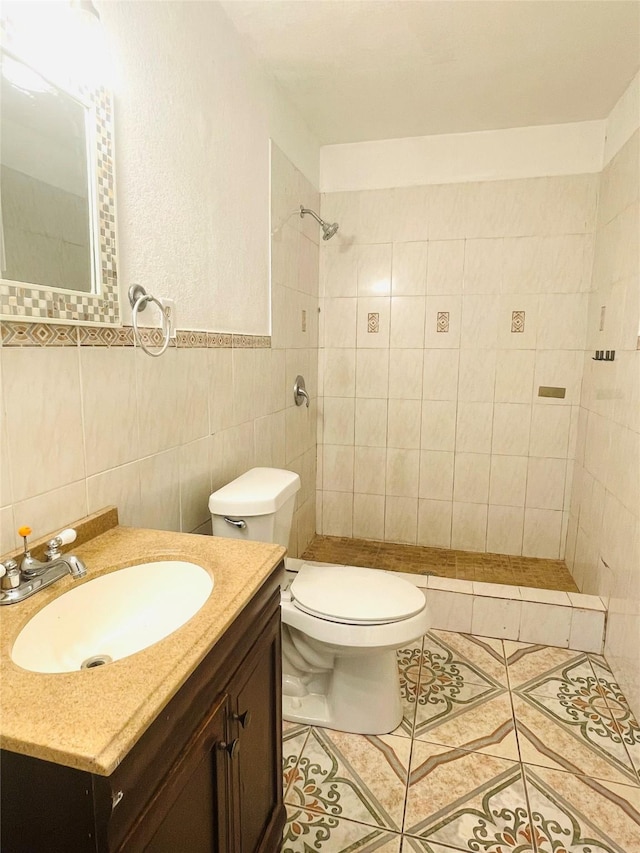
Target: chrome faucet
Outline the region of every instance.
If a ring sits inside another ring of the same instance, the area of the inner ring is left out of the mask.
[[[38,591],[47,587],[68,573],[75,579],[83,578],[87,572],[86,566],[79,558],[72,554],[62,555],[59,548],[76,540],[77,535],[75,530],[71,528],[66,529],[48,542],[43,563],[32,556],[28,548],[27,538],[31,533],[31,527],[22,527],[17,531],[24,539],[24,552],[19,563],[12,559],[0,564],[0,605],[15,603],[23,600]]]

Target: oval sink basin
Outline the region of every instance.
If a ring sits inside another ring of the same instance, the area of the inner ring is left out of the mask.
[[[66,592],[37,612],[19,633],[11,653],[14,663],[27,670],[50,673],[68,672],[91,668],[127,657],[152,645],[178,629],[200,610],[212,591],[214,582],[206,570],[195,564],[183,561],[158,561],[127,567],[96,578]]]

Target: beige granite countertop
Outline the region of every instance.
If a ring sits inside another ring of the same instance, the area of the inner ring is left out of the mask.
[[[83,583],[114,570],[137,563],[166,559],[191,561],[204,567],[214,578],[214,589],[202,609],[175,633],[144,650],[103,667],[69,673],[33,673],[14,665],[9,654],[18,632],[41,607],[80,582],[65,577],[22,602],[0,607],[0,744],[3,748],[106,776],[113,771],[278,564],[286,551],[278,545],[117,526],[78,546],[64,549],[78,555],[87,564],[88,574]]]

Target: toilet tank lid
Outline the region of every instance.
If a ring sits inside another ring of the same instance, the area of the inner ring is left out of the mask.
[[[251,469],[210,495],[209,502],[209,511],[215,515],[244,516],[259,516],[275,512],[292,496],[300,489],[300,478],[296,473],[282,469],[259,467]]]

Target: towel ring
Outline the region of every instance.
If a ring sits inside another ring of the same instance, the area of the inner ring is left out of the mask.
[[[170,320],[165,313],[164,308],[159,300],[152,295],[147,293],[141,285],[132,285],[128,290],[129,299],[132,309],[132,323],[135,341],[146,354],[152,357],[159,357],[165,352],[169,344],[171,328]],[[153,351],[146,346],[141,337],[138,326],[138,313],[144,310],[149,302],[155,303],[160,310],[162,319],[163,343],[159,350]]]

